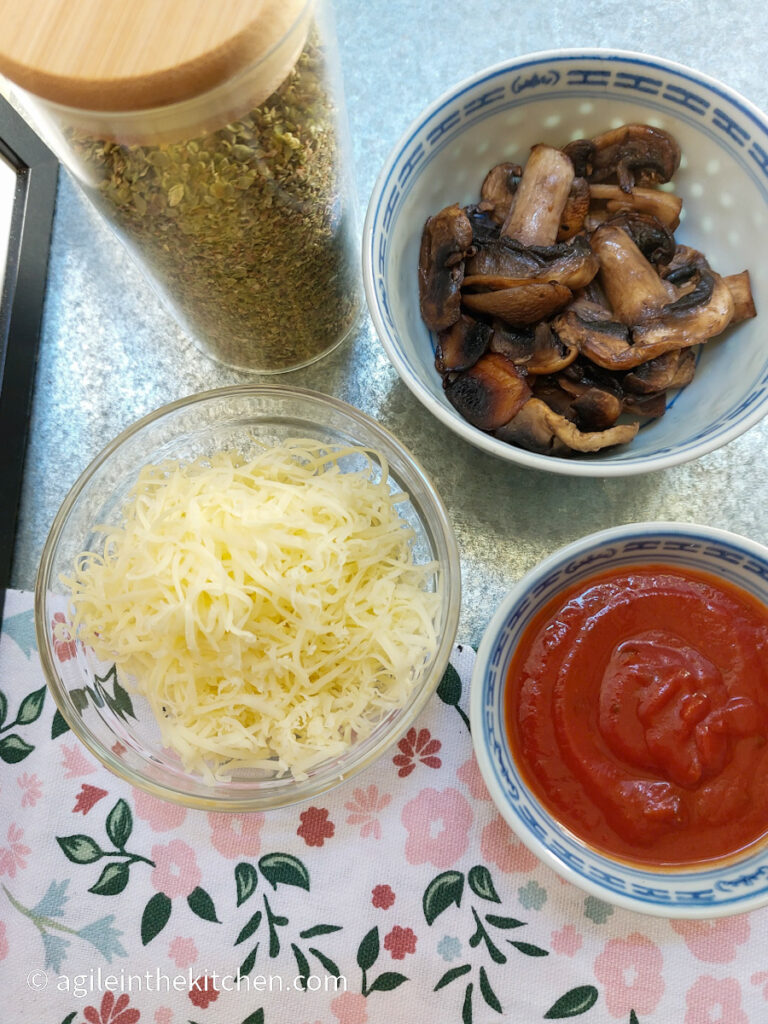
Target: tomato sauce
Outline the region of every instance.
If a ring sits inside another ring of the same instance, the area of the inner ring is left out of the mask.
[[[721,858],[752,844],[768,832],[768,609],[745,592],[703,573],[662,566],[642,566],[598,575],[554,597],[528,626],[514,654],[507,678],[506,711],[508,734],[517,763],[532,790],[557,819],[589,845],[629,861],[662,865],[687,864]]]

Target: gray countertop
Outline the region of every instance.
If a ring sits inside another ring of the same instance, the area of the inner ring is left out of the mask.
[[[768,542],[768,508],[762,488],[762,454],[768,441],[768,420],[718,451],[685,466],[627,479],[578,479],[520,469],[486,455],[444,431],[397,378],[366,316],[357,332],[329,356],[308,368],[269,378],[228,370],[207,361],[159,302],[144,278],[66,175],[62,173],[55,218],[38,369],[12,584],[21,589],[33,589],[39,557],[49,526],[70,485],[108,440],[137,418],[178,397],[226,384],[257,381],[284,382],[336,395],[375,416],[413,450],[435,482],[448,507],[461,546],[464,595],[458,638],[475,645],[505,589],[554,548],[593,530],[620,523],[652,519],[704,522]],[[507,57],[558,47],[601,46],[640,51],[691,65],[735,88],[763,110],[768,106],[768,78],[765,74],[767,16],[762,0],[725,5],[721,0],[638,0],[633,4],[594,0],[580,6],[564,0],[527,4],[473,0],[448,5],[437,0],[336,0],[335,7],[362,218],[375,178],[392,145],[419,111],[453,83]]]

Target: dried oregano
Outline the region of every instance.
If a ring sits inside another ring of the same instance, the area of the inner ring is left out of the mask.
[[[358,291],[354,215],[343,175],[343,158],[336,129],[336,111],[325,75],[325,55],[311,36],[293,69],[266,102],[218,130],[181,142],[153,145],[126,145],[73,130],[69,135],[91,195],[142,258],[191,331],[212,355],[228,364],[266,370],[288,368],[312,360],[347,332],[357,313]]]

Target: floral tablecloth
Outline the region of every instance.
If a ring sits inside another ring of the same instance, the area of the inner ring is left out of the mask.
[[[672,922],[618,910],[559,879],[516,840],[489,800],[473,756],[465,708],[474,651],[458,645],[439,692],[420,721],[383,760],[321,800],[276,812],[232,815],[187,810],[141,793],[109,774],[77,743],[46,692],[35,645],[31,594],[8,592],[0,648],[0,1016],[2,1024],[406,1024],[427,1020],[460,1024],[581,1017],[586,1022],[751,1024],[768,1018],[768,909],[716,921]],[[61,659],[73,653],[62,643]]]

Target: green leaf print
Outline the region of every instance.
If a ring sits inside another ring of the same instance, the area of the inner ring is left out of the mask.
[[[39,718],[43,708],[47,687],[43,687],[27,695],[23,700],[20,706],[16,719],[16,724],[21,725],[27,725],[32,723]]]
[[[202,919],[210,922],[221,923],[217,917],[213,900],[205,890],[198,886],[191,892],[187,898],[187,902],[192,912]]]
[[[246,862],[241,862],[236,866],[234,871],[235,877],[237,900],[237,907],[239,907],[250,897],[257,888],[258,878],[258,874],[255,868],[250,864]]]
[[[34,746],[30,745],[15,733],[0,738],[0,758],[6,763],[12,764],[17,763],[24,759],[34,750]]]
[[[122,892],[127,886],[130,875],[130,870],[127,863],[111,863],[104,868],[98,880],[88,891],[100,895],[116,895]]]
[[[133,825],[132,813],[127,802],[121,798],[110,811],[106,820],[106,832],[112,842],[117,849],[123,851],[132,831]]]
[[[66,837],[56,837],[57,842],[67,858],[73,863],[86,864],[94,862],[102,857],[104,851],[90,837],[83,835],[73,835]]]
[[[582,985],[574,988],[563,994],[556,1001],[544,1015],[544,1019],[562,1019],[580,1015],[588,1011],[596,1002],[598,998],[598,991],[593,985]]]
[[[453,871],[446,871],[434,878],[427,887],[423,896],[423,909],[426,922],[431,926],[438,916],[451,905],[460,906],[464,883],[464,877],[461,872]]]
[[[357,962],[360,969],[364,972],[370,969],[373,965],[378,957],[380,948],[378,928],[374,927],[363,938],[358,948],[357,955]]]
[[[141,934],[142,944],[146,946],[150,942],[165,928],[170,917],[172,906],[171,899],[164,893],[158,891],[148,902],[143,911],[141,925]]]
[[[496,891],[488,868],[483,865],[476,865],[468,872],[468,882],[471,889],[477,896],[490,902],[500,903],[501,901]]]
[[[442,976],[434,987],[433,991],[437,991],[444,987],[465,974],[471,971],[473,965],[469,964],[464,964],[450,969]]]
[[[273,853],[263,856],[258,863],[259,868],[264,876],[275,890],[279,884],[295,886],[309,891],[310,887],[309,873],[303,863],[295,856],[285,853]]]

